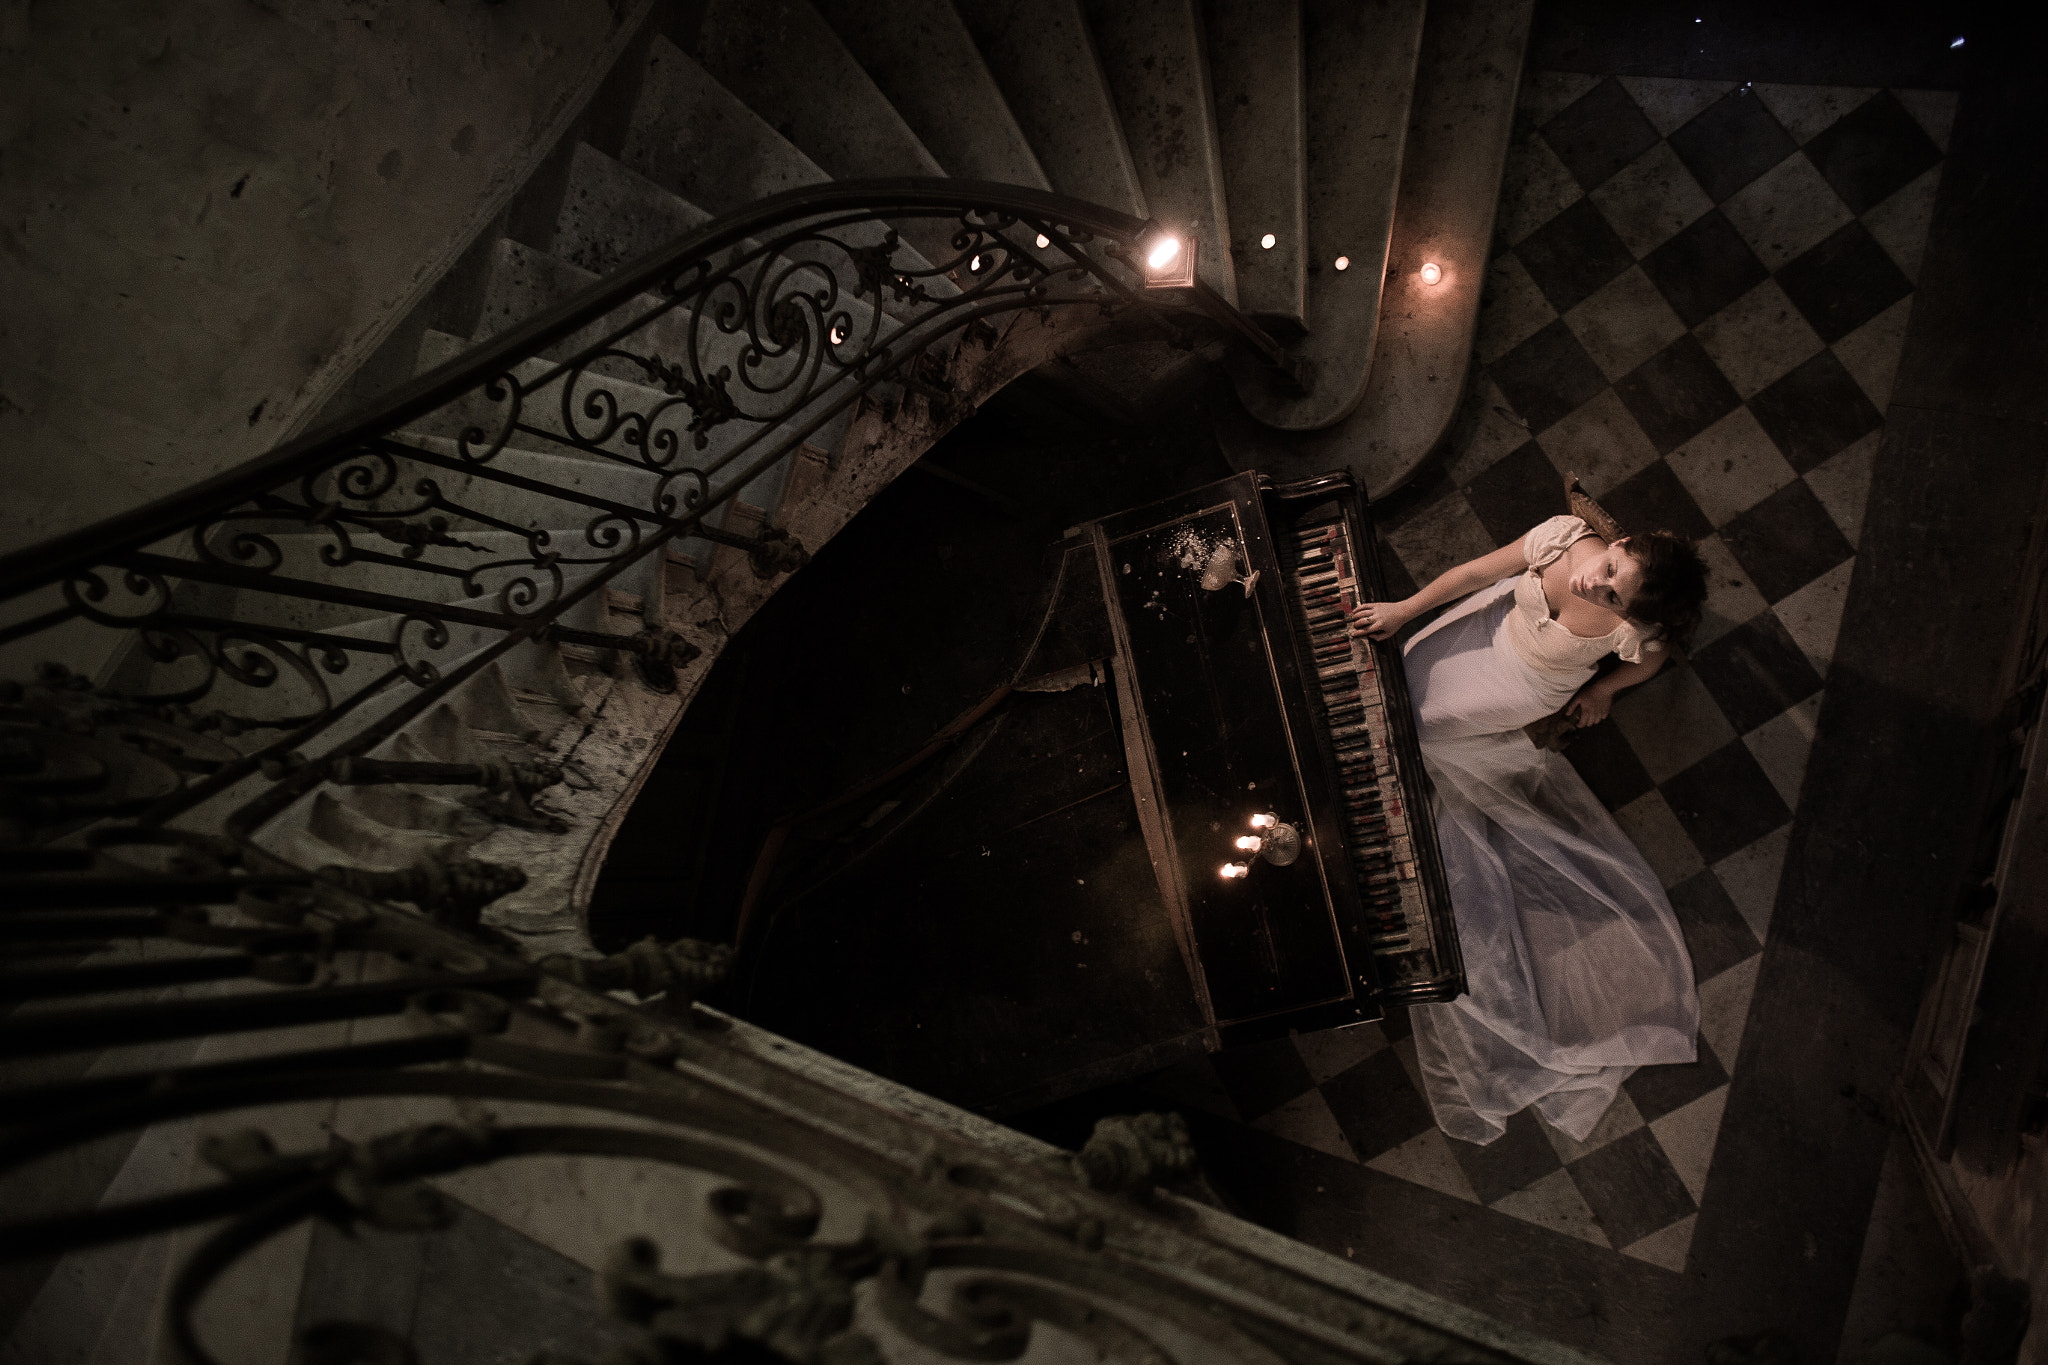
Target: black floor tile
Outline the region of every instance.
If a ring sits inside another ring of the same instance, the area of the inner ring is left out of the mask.
[[[1670,145],[1711,199],[1719,204],[1797,150],[1794,142],[1751,90],[1744,86],[1728,94],[1670,136]]]
[[[1667,454],[1737,407],[1741,400],[1695,336],[1689,332],[1660,351],[1615,385],[1617,392],[1660,454]]]
[[[1779,271],[1776,280],[1823,341],[1832,344],[1911,292],[1913,286],[1890,256],[1860,221],[1852,221]]]
[[[1789,809],[1744,743],[1737,738],[1658,787],[1683,828],[1704,859],[1711,864],[1743,848],[1790,819]]]
[[[1564,313],[1624,272],[1634,263],[1631,253],[1591,200],[1584,197],[1518,244],[1513,250],[1557,312]]]
[[[1804,474],[1880,425],[1883,417],[1832,351],[1823,350],[1753,397],[1749,405],[1754,416],[1795,470]]]
[[[1382,1050],[1320,1086],[1327,1105],[1358,1159],[1363,1163],[1411,1139],[1435,1124],[1427,1101],[1414,1086],[1392,1047]]]
[[[1614,1247],[1622,1248],[1695,1212],[1694,1202],[1652,1134],[1645,1127],[1616,1140],[1569,1165],[1574,1182]]]
[[[1695,982],[1703,983],[1762,951],[1759,943],[1712,870],[1705,870],[1671,888],[1668,895],[1678,918],[1694,968]]]
[[[1559,472],[1538,445],[1530,440],[1500,460],[1468,484],[1464,491],[1468,503],[1496,544],[1506,545],[1546,518],[1564,513],[1568,506]]]
[[[1313,1088],[1313,1081],[1290,1040],[1283,1038],[1264,1043],[1225,1049],[1210,1056],[1218,1077],[1242,1120],[1250,1122]]]
[[[1818,691],[1823,682],[1774,612],[1763,612],[1692,655],[1691,665],[1738,733],[1747,733]]]
[[[1769,272],[1737,231],[1716,208],[1643,258],[1643,269],[1688,327],[1695,327],[1769,277]]]
[[[1453,1139],[1448,1145],[1482,1202],[1489,1204],[1561,1168],[1563,1164],[1531,1111],[1525,1110],[1508,1118],[1503,1135],[1485,1147]]]
[[[1881,91],[1811,140],[1803,150],[1852,211],[1862,215],[1941,160],[1940,149],[1890,91]]]
[[[1397,601],[1414,594],[1418,588],[1401,558],[1385,540],[1383,531],[1376,527],[1377,557],[1388,601]]]
[[[1584,188],[1590,192],[1655,144],[1659,135],[1632,98],[1611,76],[1550,120],[1542,129],[1542,136]]]
[[[1647,1122],[1656,1120],[1711,1092],[1728,1081],[1727,1072],[1704,1039],[1699,1039],[1696,1062],[1644,1067],[1632,1075],[1623,1087]]]
[[[1797,480],[1745,511],[1721,529],[1721,537],[1767,602],[1774,604],[1855,554],[1853,549],[1804,480]]]
[[[1655,785],[1618,726],[1609,722],[1575,731],[1565,749],[1565,756],[1603,804],[1612,812],[1650,790]]]
[[[1710,534],[1714,528],[1668,463],[1660,459],[1601,496],[1600,503],[1631,536],[1665,530],[1694,541]]]
[[[1598,394],[1608,385],[1605,377],[1561,318],[1552,322],[1494,363],[1489,372],[1510,402],[1536,432],[1542,432]]]

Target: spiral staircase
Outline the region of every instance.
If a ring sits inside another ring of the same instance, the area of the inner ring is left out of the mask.
[[[0,852],[16,1011],[0,1027],[7,1057],[60,1059],[15,1074],[7,1166],[176,1113],[276,1058],[272,1077],[382,1073],[386,1090],[455,1097],[390,1069],[450,1062],[557,1080],[476,1090],[502,1101],[629,1111],[620,1083],[650,1095],[640,1111],[688,1118],[864,1189],[937,1180],[910,1253],[877,1228],[825,1259],[846,1284],[890,1278],[893,1329],[946,1354],[1010,1359],[1039,1320],[1135,1357],[1528,1360],[1576,1357],[1211,1213],[1097,1210],[1069,1187],[1118,1196],[1185,1162],[1167,1134],[1112,1135],[1082,1164],[693,1004],[724,964],[721,949],[678,943],[600,959],[582,923],[609,840],[720,649],[782,581],[977,405],[1026,372],[1133,414],[1199,400],[1233,463],[1289,475],[1348,465],[1374,494],[1397,488],[1439,445],[1461,393],[1530,10],[1527,4],[1053,0],[716,0],[641,10],[639,35],[566,141],[356,379],[347,413],[256,462],[136,511],[0,560]],[[1049,1237],[1069,1256],[1121,1248],[1139,1316],[1174,1320],[1238,1282],[1272,1300],[1221,1334],[1127,1338],[1018,1290],[1003,1302],[1025,1337],[970,1304],[936,1327],[914,1303],[935,1246]],[[506,1156],[499,1138],[451,1138],[416,1115],[412,1138],[291,1176],[393,1188]],[[717,1244],[753,1261],[815,1245],[797,1194],[744,1206],[713,1194]],[[215,1205],[10,1222],[61,1252],[223,1211]],[[603,1272],[614,1298],[691,1302],[637,1251]],[[256,1146],[205,1157],[254,1198],[285,1178],[283,1159]],[[810,1334],[721,1329],[803,1361],[852,1352],[843,1325]],[[441,1050],[368,1055],[395,1010]],[[183,1356],[205,1275],[164,1288]],[[123,1050],[169,1037],[199,1038],[172,1069]],[[1201,1289],[1159,1281],[1161,1261],[1203,1262]],[[285,1001],[226,1017],[237,982]],[[72,1190],[71,1208],[99,1206],[112,1176]],[[231,1033],[232,1078],[207,1049]],[[731,1176],[740,1164],[659,1156]],[[611,1150],[587,1135],[547,1151]]]

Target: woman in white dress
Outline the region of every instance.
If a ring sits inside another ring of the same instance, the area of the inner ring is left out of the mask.
[[[1468,994],[1448,1003],[1410,1009],[1425,1089],[1439,1126],[1451,1136],[1483,1145],[1502,1135],[1507,1118],[1531,1105],[1557,1129],[1584,1141],[1636,1066],[1694,1061],[1699,1007],[1690,957],[1661,881],[1577,773],[1559,754],[1536,748],[1521,727],[1565,708],[1584,726],[1604,720],[1615,694],[1652,676],[1697,622],[1705,594],[1705,567],[1691,546],[1668,532],[1604,542],[1578,517],[1560,516],[1539,525],[1519,541],[1445,573],[1404,602],[1363,604],[1353,612],[1353,630],[1384,639],[1428,609],[1470,595],[1406,645],[1405,663],[1468,980]],[[1611,652],[1622,665],[1596,678],[1597,664]]]

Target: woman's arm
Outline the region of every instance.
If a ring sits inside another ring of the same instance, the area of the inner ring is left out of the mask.
[[[1487,555],[1444,572],[1416,594],[1397,603],[1365,603],[1352,610],[1351,629],[1375,639],[1387,639],[1413,619],[1433,607],[1461,598],[1506,576],[1526,569],[1529,565],[1520,539]]]
[[[1608,717],[1614,698],[1622,691],[1646,681],[1657,673],[1673,652],[1673,648],[1668,647],[1653,652],[1645,651],[1641,660],[1633,663],[1625,663],[1587,684],[1563,709],[1583,727],[1599,723]]]

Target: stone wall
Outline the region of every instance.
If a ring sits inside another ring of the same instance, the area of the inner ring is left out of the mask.
[[[527,177],[601,79],[646,0],[564,4],[549,0],[75,0],[64,4],[7,6],[0,36],[0,295],[8,299],[0,332],[0,550],[14,549],[163,495],[264,452],[306,422]]]

